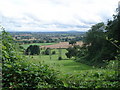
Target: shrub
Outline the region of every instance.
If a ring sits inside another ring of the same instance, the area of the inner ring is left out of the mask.
[[[67,74],[66,77],[65,75],[63,79],[64,87],[69,88],[77,88],[75,89],[84,88],[111,88],[115,89],[120,87],[120,83],[119,80],[116,79],[115,76],[116,78],[116,74],[115,72],[111,70],[112,71],[108,70],[103,70],[105,71],[101,70],[97,71],[97,70],[95,71],[84,71],[79,73],[81,74],[72,75],[74,74]]]
[[[46,55],[50,55],[50,48],[47,48],[44,53]]]
[[[58,60],[62,60],[62,57],[58,57]]]
[[[28,65],[24,63],[26,62],[22,61],[21,62],[17,62],[13,63],[11,62],[4,64],[2,69],[3,71],[3,81],[2,79],[3,87],[6,88],[48,88],[61,87],[62,83],[56,76],[57,76],[57,73],[52,69],[48,69],[50,68],[46,65],[40,63],[38,64],[32,64]]]
[[[41,54],[44,55],[45,53],[45,51],[42,51]]]
[[[56,54],[56,52],[54,51],[52,51],[52,54]]]
[[[109,69],[117,70],[118,68],[119,61],[117,60],[112,60],[110,61],[109,61],[107,66],[105,66]]]

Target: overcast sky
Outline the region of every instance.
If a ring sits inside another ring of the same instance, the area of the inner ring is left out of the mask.
[[[89,30],[91,26],[102,21],[105,22],[109,19],[112,19],[112,15],[116,13],[116,9],[118,6],[118,1],[120,0],[0,0],[0,24],[5,27],[7,31],[11,31],[9,30],[16,31],[58,31],[72,31],[70,30],[79,31],[85,31]]]

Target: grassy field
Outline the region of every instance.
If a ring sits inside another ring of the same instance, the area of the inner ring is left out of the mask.
[[[58,60],[59,52],[57,49],[53,49],[52,51],[56,51],[56,54],[51,56],[51,58],[51,60],[49,55],[47,55],[27,56],[28,58],[28,63],[26,64],[31,64],[31,63],[35,65],[37,64],[40,65],[37,63],[41,62],[48,65],[49,67],[50,68],[55,69],[53,70],[60,72],[57,75],[58,78],[63,82],[65,87],[76,87],[83,88],[87,87],[92,88],[90,87],[99,88],[103,87],[101,88],[114,87],[118,87],[118,85],[119,85],[117,81],[111,82],[111,80],[116,80],[116,74],[115,70],[111,69],[106,69],[98,68],[90,66],[87,65],[79,62],[75,62],[74,59],[75,58],[69,59],[67,58],[65,54],[67,51],[66,49],[62,49],[62,58],[63,58],[62,60]]]
[[[56,70],[61,72],[62,76],[64,74],[72,74],[74,75],[86,72],[110,72],[110,70],[103,69],[95,67],[90,66],[79,62],[75,62],[74,59],[75,58],[69,59],[67,58],[65,54],[67,51],[66,49],[62,49],[61,52],[62,52],[61,57],[62,55],[62,60],[58,60],[59,54],[59,53],[58,49],[52,49],[51,53],[53,51],[57,52],[56,53],[55,55],[51,55],[51,59],[50,60],[50,55],[41,55],[27,56],[29,59],[29,63],[36,63],[43,62],[43,63],[48,65],[50,67]]]
[[[63,60],[58,60],[59,53],[57,49],[53,49],[52,51],[56,51],[56,54],[51,56],[51,60],[49,55],[45,55],[33,56],[33,59],[32,57],[31,59],[32,56],[28,57],[29,58],[30,58],[30,61],[28,62],[35,63],[42,62],[50,66],[50,67],[55,69],[56,70],[60,71],[62,75],[63,74],[76,74],[81,72],[81,70],[89,70],[93,69],[93,67],[77,62],[76,62],[72,59],[68,59],[65,54],[67,52],[66,49],[62,49],[62,56]]]
[[[22,46],[26,49],[29,45],[40,45],[38,46],[45,45],[52,45],[57,43],[33,43],[31,44],[24,44],[20,46]]]

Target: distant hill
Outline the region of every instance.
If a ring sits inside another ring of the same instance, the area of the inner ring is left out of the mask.
[[[63,34],[62,33],[66,34],[70,33],[68,34],[85,34],[87,32],[81,31],[57,31],[45,32],[25,32],[13,31],[14,32],[10,31],[9,33],[14,34],[33,34],[37,33],[38,34],[43,34],[41,33],[45,34],[49,34],[47,33],[52,34],[57,34],[55,33],[59,34]]]

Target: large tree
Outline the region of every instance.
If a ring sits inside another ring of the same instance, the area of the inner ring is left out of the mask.
[[[40,53],[40,49],[38,45],[31,45],[26,49],[25,54],[28,55],[39,55]]]
[[[106,29],[106,27],[104,23],[102,22],[103,23],[99,23],[97,24],[92,26],[90,30],[86,33],[85,41],[87,49],[87,52],[84,58],[86,60],[92,63],[93,64],[99,64],[103,62],[103,60],[110,60],[115,58],[116,52],[116,47],[113,45],[107,40],[106,39],[107,35],[108,35],[105,29]]]
[[[107,35],[110,40],[111,38],[111,41],[115,40],[119,41],[115,43],[118,45],[120,45],[120,15],[114,15],[113,18],[113,20],[110,20],[108,21],[106,31],[107,29]]]

